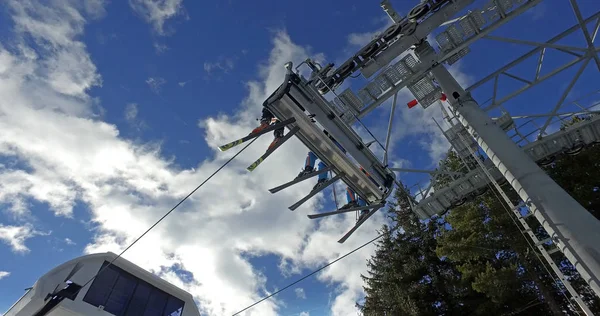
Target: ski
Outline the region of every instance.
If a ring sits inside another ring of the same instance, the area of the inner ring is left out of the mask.
[[[344,243],[360,226],[371,216],[377,211],[381,208],[379,207],[378,207],[369,212],[369,213],[357,222],[354,227],[343,236],[338,242],[339,243]]]
[[[315,190],[313,190],[306,196],[300,200],[288,208],[293,211],[303,204],[305,202],[318,193],[323,190],[330,185],[341,178],[343,174],[339,174],[334,177],[330,179],[323,183],[320,187]]]
[[[267,149],[265,153],[249,166],[247,168],[248,171],[252,171],[254,170],[269,156],[286,141],[290,139],[300,128],[297,126],[293,128],[280,140],[280,141],[271,148]]]
[[[330,212],[321,213],[317,214],[312,214],[306,216],[311,219],[315,219],[333,215],[346,213],[349,212],[366,210],[373,209],[377,208],[378,209],[384,206],[384,205],[385,204],[381,203],[380,204],[370,205],[359,207],[355,207],[346,209],[342,209]]]
[[[254,134],[251,134],[229,143],[221,146],[219,146],[219,150],[223,152],[241,144],[247,141],[280,128],[284,127],[289,124],[295,122],[295,118],[291,118],[281,122],[277,123],[270,126]]]
[[[268,190],[272,193],[275,193],[280,191],[288,187],[308,179],[326,172],[330,171],[332,169],[329,167],[327,167],[321,170],[315,171],[301,177],[295,179],[282,185],[276,187]]]

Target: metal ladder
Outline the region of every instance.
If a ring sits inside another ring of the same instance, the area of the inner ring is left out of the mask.
[[[464,136],[459,133],[457,134],[463,143],[469,150],[472,156],[477,162],[479,166],[500,194],[507,205],[515,216],[517,220],[521,225],[519,228],[522,234],[526,234],[531,238],[534,243],[533,245],[527,240],[529,246],[537,248],[558,278],[568,291],[584,313],[589,316],[594,315],[589,308],[584,302],[579,294],[573,287],[562,272],[555,263],[550,255],[560,251],[551,238],[539,240],[525,220],[534,214],[529,211],[527,215],[522,215],[519,210],[522,205],[514,205],[488,170],[472,148],[466,144],[468,143]],[[543,245],[548,242],[553,242],[554,248],[547,250]],[[530,201],[526,201],[524,206],[530,205]],[[534,250],[534,254],[539,258],[538,254]],[[442,110],[445,111],[442,104]]]

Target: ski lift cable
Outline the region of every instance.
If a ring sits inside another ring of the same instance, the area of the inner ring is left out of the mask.
[[[251,141],[238,152],[230,158],[200,184],[182,199],[152,225],[123,250],[113,259],[105,266],[101,269],[91,278],[78,289],[73,295],[77,295],[81,289],[82,289],[91,282],[103,272],[110,266],[128,250],[140,240],[161,222],[174,211],[185,201],[190,197],[213,177],[232,161],[240,154],[252,144],[258,137]]]
[[[249,309],[270,298],[297,284],[330,266],[339,261],[372,243],[380,238],[384,236],[383,232],[377,236],[369,241],[365,243],[351,251],[336,259],[319,268],[299,279],[295,281],[275,292],[261,299],[239,311],[231,315],[235,316]],[[390,234],[397,230],[400,226],[396,226],[394,229],[390,230]]]

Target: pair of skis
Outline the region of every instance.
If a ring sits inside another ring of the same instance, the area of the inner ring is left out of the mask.
[[[366,206],[362,206],[345,209],[340,209],[335,211],[316,214],[307,215],[309,219],[316,219],[329,216],[357,211],[370,210],[367,214],[363,216],[356,222],[355,226],[342,237],[338,242],[343,243],[365,222],[377,211],[385,205],[384,201],[380,203]],[[326,181],[318,188],[314,189],[306,196],[288,208],[293,211],[303,204],[305,202],[341,178],[343,174],[339,173],[334,177]],[[317,171],[315,171],[269,190],[271,193],[275,193],[293,185],[331,170],[331,167],[327,167]]]
[[[219,146],[219,150],[223,152],[246,142],[250,140],[258,137],[262,135],[278,129],[282,128],[296,121],[293,117],[284,121],[271,125],[260,131],[256,133],[248,135],[239,139],[224,145]],[[258,167],[261,163],[277,149],[286,141],[290,139],[295,133],[299,131],[299,127],[297,126],[293,128],[286,134],[275,144],[267,149],[265,153],[261,156],[249,166],[247,168],[248,171],[252,171]]]
[[[342,237],[338,242],[343,243],[369,218],[377,211],[384,206],[385,202],[382,203],[366,206],[343,209],[325,213],[308,215],[308,218],[315,219],[355,211],[370,210],[367,214],[363,216],[356,222],[355,226]],[[272,125],[256,133],[248,135],[239,139],[219,147],[220,151],[225,151],[272,131],[282,128],[294,122],[294,117]],[[290,139],[293,135],[299,131],[299,127],[295,126],[276,143],[267,149],[265,153],[250,165],[247,168],[248,171],[253,171],[268,157],[286,141]],[[288,208],[293,211],[314,196],[341,178],[344,174],[336,172],[336,176],[328,180],[320,187],[311,191],[308,195],[303,198]],[[300,182],[332,170],[331,166],[323,169],[316,171],[293,180],[289,182],[269,190],[273,194]]]

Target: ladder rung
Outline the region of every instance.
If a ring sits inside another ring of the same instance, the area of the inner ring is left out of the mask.
[[[558,247],[554,248],[550,250],[547,250],[547,252],[550,256],[551,255],[555,253],[560,251]]]
[[[528,214],[521,216],[522,219],[526,219],[532,216],[534,214],[530,213],[526,213]]]
[[[544,239],[540,241],[538,241],[535,245],[535,246],[539,246],[550,241],[552,241],[552,238],[548,238]]]

